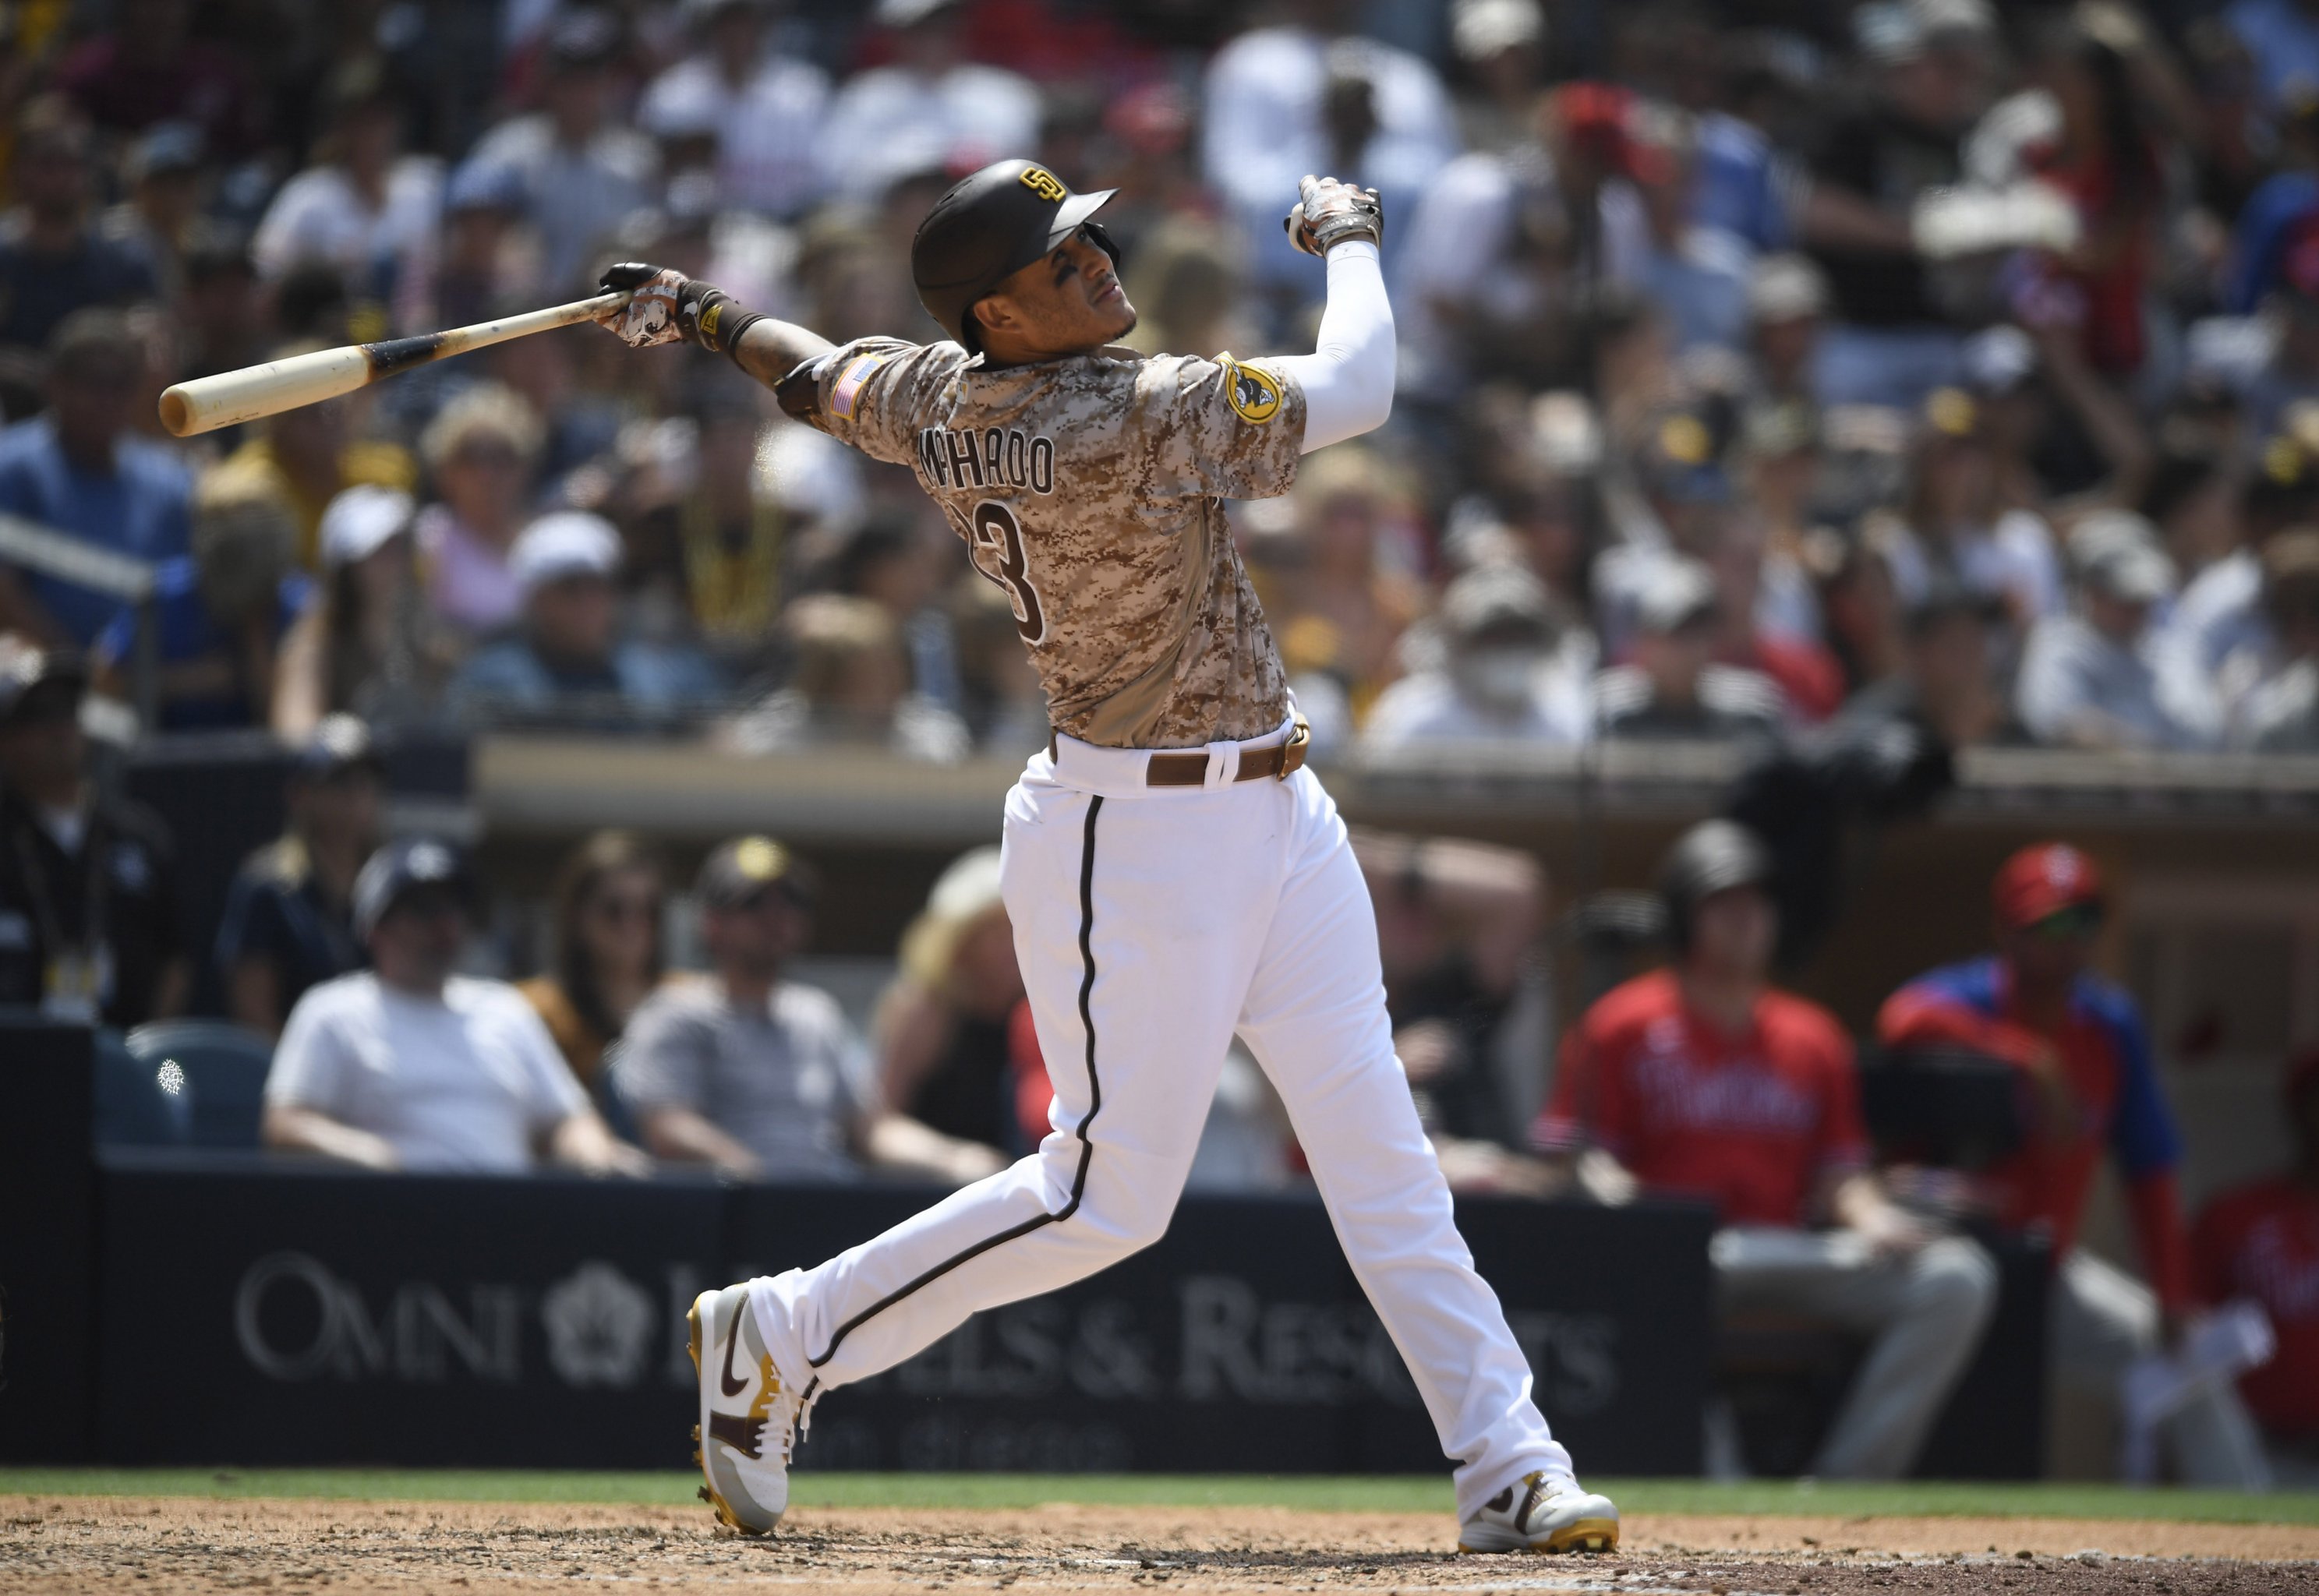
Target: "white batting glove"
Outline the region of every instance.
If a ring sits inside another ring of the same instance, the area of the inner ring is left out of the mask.
[[[1306,176],[1299,181],[1300,199],[1285,218],[1285,227],[1295,247],[1306,253],[1323,257],[1331,246],[1353,238],[1381,244],[1382,226],[1382,201],[1376,189],[1363,189],[1334,178]]]

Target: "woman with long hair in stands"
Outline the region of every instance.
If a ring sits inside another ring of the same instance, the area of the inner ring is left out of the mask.
[[[566,859],[555,890],[555,936],[551,964],[544,973],[518,986],[543,1019],[576,1078],[593,1094],[597,1090],[609,1050],[621,1035],[636,1008],[661,980],[664,968],[663,925],[666,903],[666,871],[658,853],[632,833],[605,830],[588,838]]]

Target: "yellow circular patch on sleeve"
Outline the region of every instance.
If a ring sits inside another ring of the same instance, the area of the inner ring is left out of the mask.
[[[1241,365],[1226,355],[1221,361],[1226,374],[1228,401],[1235,413],[1250,424],[1259,425],[1270,420],[1280,408],[1283,395],[1277,379],[1260,367]]]

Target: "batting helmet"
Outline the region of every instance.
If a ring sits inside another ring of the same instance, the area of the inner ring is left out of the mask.
[[[1678,948],[1688,946],[1692,916],[1698,904],[1714,894],[1744,886],[1769,888],[1775,879],[1775,868],[1770,852],[1753,830],[1728,819],[1712,819],[1695,825],[1680,837],[1662,862],[1657,886],[1667,907],[1670,941]]]
[[[970,354],[981,352],[970,308],[1012,274],[1050,254],[1080,228],[1116,262],[1120,252],[1101,227],[1088,220],[1116,190],[1076,195],[1044,167],[1018,158],[992,164],[957,183],[938,200],[916,231],[911,250],[912,276],[922,304],[948,334]]]

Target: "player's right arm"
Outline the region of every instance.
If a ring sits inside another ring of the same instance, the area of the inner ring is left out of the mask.
[[[1381,269],[1382,209],[1376,194],[1337,180],[1307,176],[1300,183],[1300,200],[1286,219],[1290,234],[1299,248],[1325,257],[1329,290],[1313,355],[1274,358],[1265,363],[1294,377],[1306,396],[1306,418],[1301,449],[1305,454],[1382,427],[1390,413],[1395,381],[1395,330]]]

